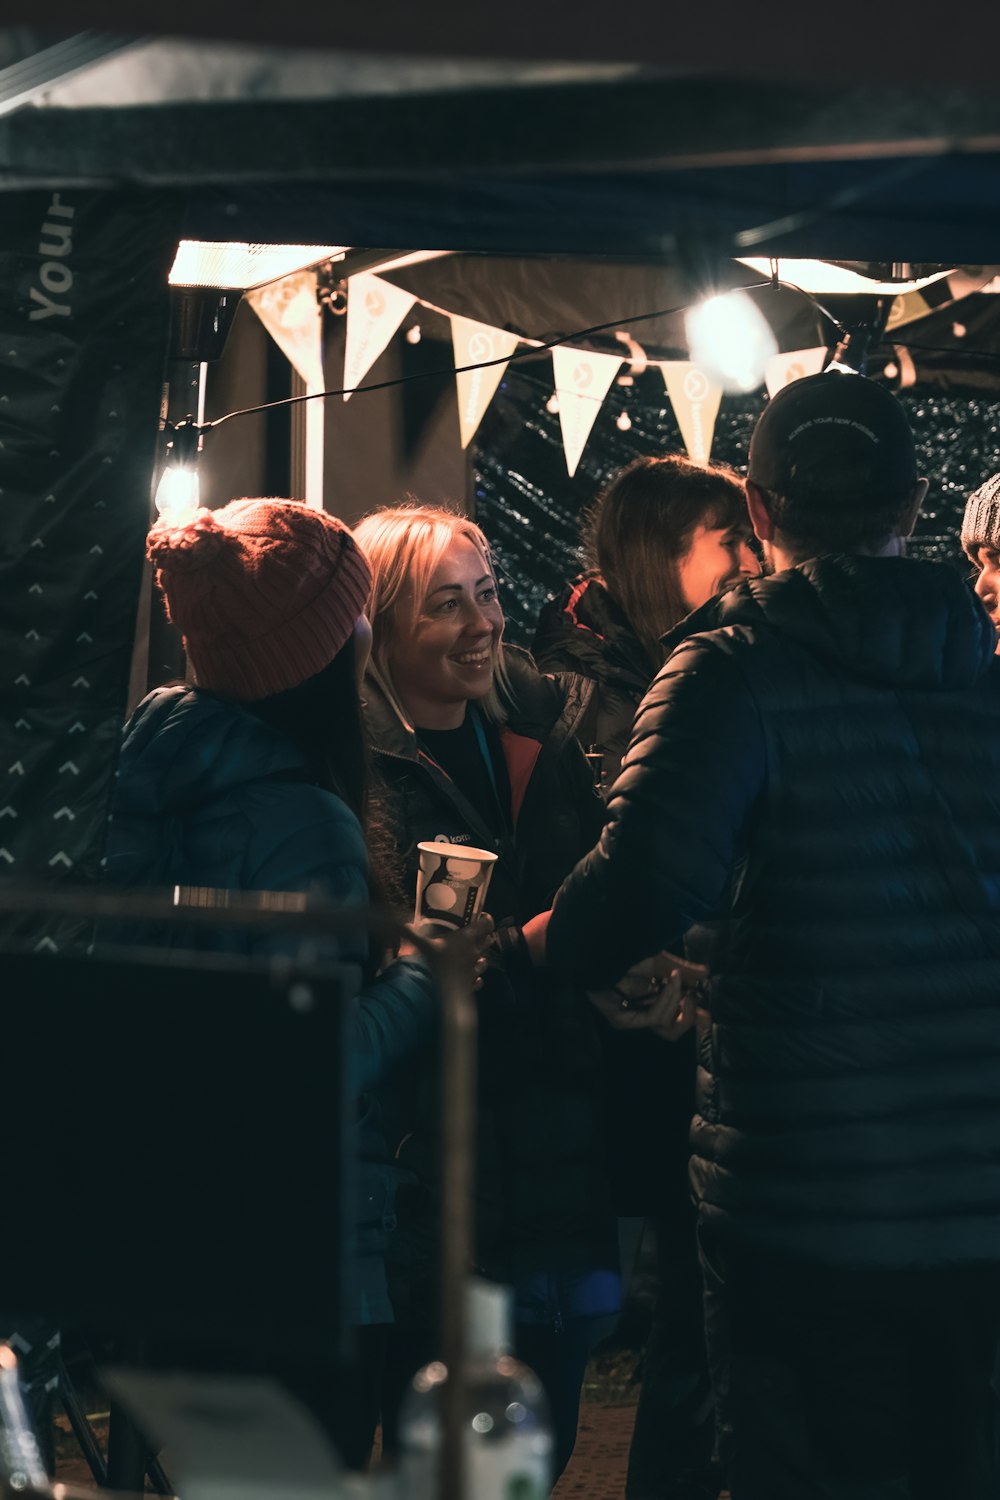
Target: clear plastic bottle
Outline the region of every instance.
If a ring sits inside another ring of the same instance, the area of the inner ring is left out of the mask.
[[[17,1357],[8,1344],[0,1344],[0,1496],[51,1496],[52,1491],[20,1386]]]
[[[94,1500],[95,1492],[91,1489],[62,1484],[53,1487],[45,1468],[29,1412],[20,1386],[17,1357],[9,1345],[0,1343],[0,1500],[54,1500],[57,1494],[59,1500]],[[123,1492],[116,1492],[115,1500],[130,1500]],[[142,1500],[142,1496],[134,1496],[131,1500]]]
[[[468,1347],[465,1419],[466,1493],[475,1500],[544,1500],[552,1485],[553,1442],[546,1397],[538,1377],[525,1365],[511,1357],[512,1301],[509,1288],[472,1278],[467,1291]],[[400,1494],[408,1500],[438,1500],[438,1465],[441,1446],[440,1396],[449,1372],[443,1364],[434,1361],[416,1374],[401,1410]]]

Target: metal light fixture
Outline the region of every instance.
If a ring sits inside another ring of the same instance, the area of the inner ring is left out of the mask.
[[[826,372],[837,372],[849,374],[864,374],[867,358],[872,348],[879,344],[885,329],[893,298],[886,297],[877,299],[867,312],[857,319],[845,324],[840,331],[840,337],[830,362],[826,367]]]

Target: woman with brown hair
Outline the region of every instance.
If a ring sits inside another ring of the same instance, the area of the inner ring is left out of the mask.
[[[614,476],[585,519],[582,541],[587,570],[542,610],[532,648],[541,670],[571,677],[578,691],[580,712],[575,731],[585,751],[599,760],[601,790],[610,789],[628,744],[635,710],[665,658],[660,639],[694,609],[742,578],[759,574],[741,477],[726,467],[700,465],[678,455],[638,458]]]
[[[668,654],[660,642],[685,616],[734,583],[759,573],[742,479],[727,467],[698,465],[681,456],[640,457],[614,476],[585,519],[583,547],[588,569],[542,611],[533,649],[540,668],[556,674],[577,710],[575,733],[595,768],[602,793],[610,794],[629,743],[636,709]],[[611,1109],[611,1155],[617,1211],[623,1217],[646,1220],[655,1241],[657,1291],[643,1361],[642,1387],[629,1459],[626,1500],[699,1500],[717,1494],[721,1483],[713,1460],[714,1426],[705,1351],[701,1280],[687,1177],[688,1128],[693,1109],[695,1064],[693,1035],[668,1049],[648,1033],[615,1031],[605,1034]]]

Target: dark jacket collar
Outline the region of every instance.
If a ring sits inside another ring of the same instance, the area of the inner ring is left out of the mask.
[[[304,756],[286,736],[237,704],[196,688],[180,685],[155,689],[139,704],[125,728],[115,792],[116,807],[165,815],[215,800],[263,778],[303,778],[307,769]]]
[[[566,711],[566,694],[555,679],[539,672],[529,654],[517,647],[507,646],[504,653],[508,677],[512,687],[512,700],[508,707],[508,727],[515,733],[543,741],[568,736],[568,726],[564,723]],[[422,758],[416,734],[402,718],[378,681],[369,673],[365,680],[363,692],[364,718],[370,745],[376,750],[418,762]]]
[[[620,684],[630,689],[645,692],[655,671],[626,617],[596,573],[586,573],[569,585],[542,610],[534,642],[535,654],[545,669],[577,671],[600,682]]]
[[[764,628],[795,643],[837,669],[879,685],[922,690],[963,690],[975,682],[993,666],[997,637],[987,614],[957,571],[946,564],[906,558],[833,555],[812,559],[766,578],[751,579],[703,606],[662,639],[669,652],[690,636],[718,629]]]

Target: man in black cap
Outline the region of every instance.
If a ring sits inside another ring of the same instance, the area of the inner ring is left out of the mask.
[[[565,881],[549,918],[528,925],[529,948],[594,989],[664,948],[706,962],[712,976],[700,1021],[698,1113],[692,1125],[692,1172],[706,1276],[728,1324],[729,1480],[735,1500],[996,1500],[988,1389],[1000,1307],[1000,672],[992,623],[959,574],[946,565],[908,559],[904,549],[926,487],[916,474],[913,441],[903,410],[885,388],[853,374],[824,373],[789,385],[769,403],[751,439],[747,504],[774,575],[747,581],[688,618],[669,641],[675,648],[640,707],[600,844]]]

